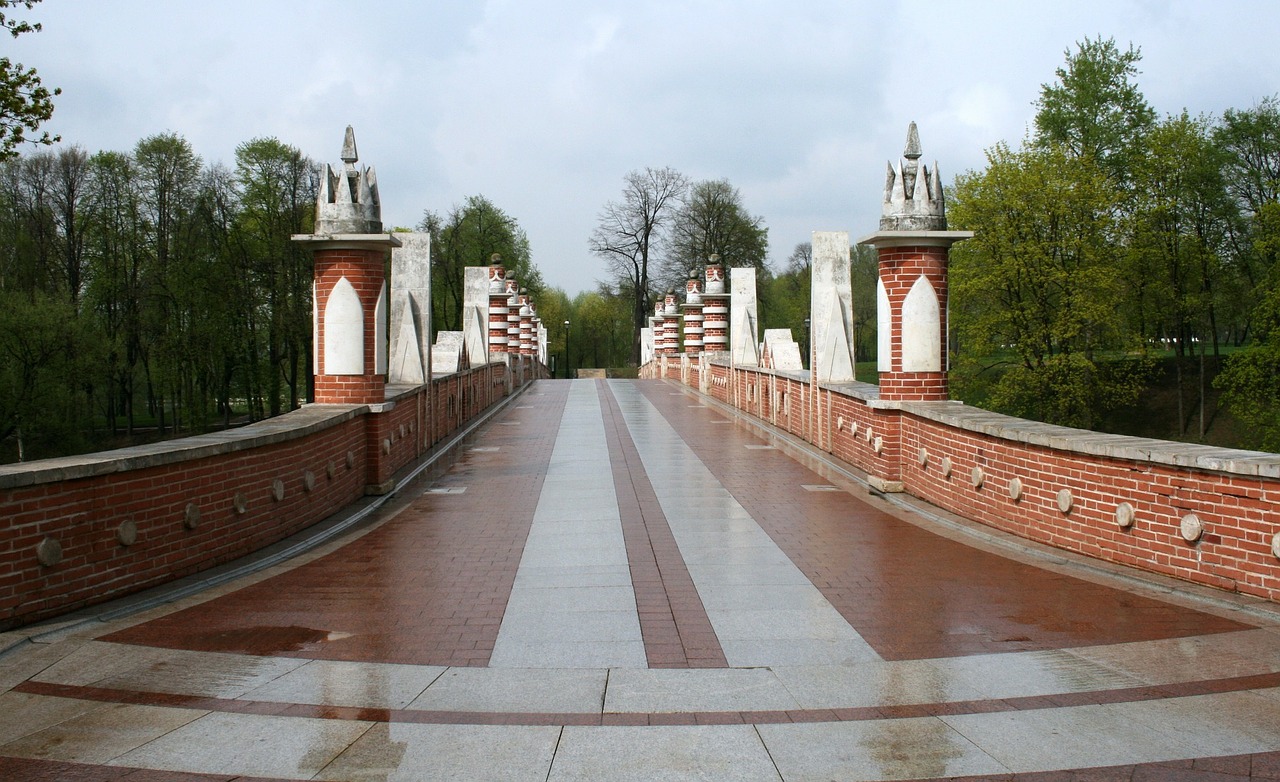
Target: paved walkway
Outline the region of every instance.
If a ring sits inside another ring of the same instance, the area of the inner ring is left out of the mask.
[[[402,492],[376,522],[294,560],[213,590],[121,619],[56,626],[0,656],[0,779],[43,780],[630,780],[863,780],[968,777],[986,780],[1183,780],[1280,779],[1280,611],[1139,578],[1022,549],[873,495],[820,459],[761,433],[688,392],[660,381],[539,381],[470,442],[460,460],[434,484]],[[24,634],[0,636],[1,649]]]

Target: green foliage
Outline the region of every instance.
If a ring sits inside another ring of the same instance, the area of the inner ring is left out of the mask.
[[[1113,40],[1099,38],[1078,43],[1076,52],[1066,51],[1066,65],[1056,70],[1057,81],[1052,84],[1042,84],[1035,123],[1037,142],[1049,146],[1063,146],[1071,155],[1092,158],[1110,175],[1125,182],[1129,166],[1136,155],[1135,146],[1154,123],[1155,114],[1133,80],[1138,73],[1137,64],[1141,59],[1141,51],[1131,46],[1122,53]]]
[[[0,161],[17,155],[17,147],[29,141],[36,144],[49,145],[61,140],[56,136],[51,136],[46,132],[29,140],[27,133],[35,133],[41,124],[51,117],[54,109],[52,98],[60,94],[61,90],[56,88],[51,91],[43,85],[35,69],[13,62],[7,57],[0,57]],[[21,6],[29,11],[41,0],[0,0],[0,29],[5,29],[15,38],[24,33],[39,32],[42,25],[14,19],[7,13],[8,9]]]
[[[86,323],[78,320],[73,307],[46,294],[29,295],[0,291],[0,442],[11,441],[13,450],[3,455],[5,461],[54,455],[79,440],[84,374],[92,349],[93,336]]]
[[[666,241],[667,250],[659,274],[659,292],[669,289],[682,289],[690,269],[701,270],[712,255],[718,255],[725,267],[752,267],[767,274],[768,231],[761,216],[752,216],[747,212],[739,191],[726,180],[698,182],[692,185],[680,206]]]
[[[1000,411],[1066,425],[1088,425],[1093,411],[1124,403],[1136,392],[1134,372],[1109,373],[1095,360],[1099,353],[1124,347],[1128,341],[1120,309],[1124,294],[1117,244],[1118,191],[1091,158],[1072,155],[1059,146],[1035,146],[1016,152],[1000,144],[988,152],[988,168],[981,173],[969,172],[956,179],[950,215],[951,225],[976,230],[976,237],[952,249],[950,285],[955,329],[962,356],[1010,356],[1014,365],[1002,374],[990,397],[990,406]],[[967,384],[963,375],[982,371],[973,361],[960,361],[956,367],[961,389]]]
[[[431,234],[432,254],[431,283],[432,287],[433,327],[438,331],[460,331],[465,283],[465,266],[488,266],[495,254],[500,258],[508,277],[516,279],[519,285],[536,297],[545,286],[539,271],[532,262],[530,245],[527,236],[516,220],[482,195],[466,197],[462,205],[453,207],[446,219],[427,211],[417,230]]]
[[[1215,380],[1215,385],[1222,390],[1233,413],[1248,425],[1248,445],[1273,452],[1280,452],[1280,274],[1275,274],[1269,282],[1257,311],[1258,329],[1262,336],[1251,346],[1235,353],[1229,357],[1222,372]]]

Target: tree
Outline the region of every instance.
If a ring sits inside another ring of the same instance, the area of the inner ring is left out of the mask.
[[[651,264],[655,264],[663,231],[674,217],[677,209],[688,188],[688,179],[668,166],[662,169],[646,168],[643,172],[634,171],[625,176],[622,201],[608,203],[600,215],[599,222],[590,239],[590,250],[605,262],[616,288],[631,298],[632,345],[630,363],[638,365],[640,357],[640,333],[652,311]]]
[[[265,325],[268,415],[277,415],[284,409],[295,409],[307,396],[312,352],[311,299],[310,291],[313,275],[312,254],[291,239],[292,235],[311,233],[318,184],[316,164],[297,149],[274,138],[256,138],[237,146],[235,176],[239,208],[234,221],[245,266],[255,284],[247,292],[251,301],[262,299],[268,319]],[[253,322],[254,312],[244,313]]]
[[[752,267],[767,273],[768,232],[761,217],[748,215],[739,192],[727,180],[700,181],[692,186],[679,208],[671,227],[668,251],[662,261],[658,277],[659,289],[681,288],[691,269],[701,268],[712,254],[718,254],[726,267]]]
[[[481,194],[467,197],[462,205],[455,205],[445,220],[430,212],[425,213],[418,230],[431,234],[432,254],[431,269],[432,303],[432,324],[436,331],[461,331],[465,278],[464,268],[468,266],[488,266],[493,255],[499,255],[508,276],[515,278],[520,286],[535,295],[545,287],[540,273],[532,262],[530,245],[527,236],[516,220]]]
[[[1210,121],[1207,117],[1192,118],[1184,111],[1180,116],[1170,116],[1147,134],[1144,154],[1136,159],[1131,171],[1133,184],[1130,291],[1138,312],[1137,333],[1148,341],[1160,339],[1175,347],[1179,434],[1186,433],[1187,419],[1184,362],[1199,352],[1198,394],[1199,436],[1203,439],[1207,422],[1205,404],[1206,390],[1205,353],[1209,344],[1218,355],[1218,301],[1215,291],[1219,285],[1226,291],[1230,283],[1219,261],[1232,211],[1222,176],[1223,155],[1210,139]]]
[[[1035,120],[1037,142],[1046,145],[1062,145],[1071,155],[1091,157],[1116,181],[1124,183],[1142,136],[1154,125],[1156,116],[1133,80],[1138,73],[1137,64],[1141,59],[1140,50],[1131,46],[1122,53],[1112,39],[1104,40],[1100,37],[1079,42],[1075,53],[1065,52],[1066,66],[1056,69],[1057,81],[1053,84],[1042,84],[1041,95],[1035,104],[1038,110]]]
[[[27,132],[35,133],[41,124],[51,117],[54,109],[52,98],[60,94],[58,87],[51,91],[44,87],[35,69],[13,62],[7,57],[0,57],[0,160],[15,156],[17,147],[27,141]],[[42,25],[14,19],[7,13],[8,9],[20,6],[30,10],[41,0],[0,0],[0,29],[5,29],[15,38],[25,33],[40,32]],[[60,140],[59,136],[50,136],[47,131],[32,141],[37,144],[50,145]]]
[[[1119,308],[1123,295],[1121,270],[1112,260],[1118,193],[1105,172],[1088,157],[1079,157],[1058,146],[1031,148],[1016,152],[1001,144],[988,151],[988,168],[981,173],[967,172],[956,179],[949,220],[957,227],[976,230],[975,238],[954,248],[951,258],[950,296],[964,316],[955,326],[969,364],[958,371],[971,376],[988,369],[973,362],[993,355],[1005,370],[992,392],[991,403],[998,411],[1059,424],[1089,426],[1095,412],[1128,402],[1137,394],[1136,374],[1124,370],[1115,375],[1096,361],[1099,351],[1123,347],[1125,334]],[[1013,354],[1011,363],[1000,357]]]

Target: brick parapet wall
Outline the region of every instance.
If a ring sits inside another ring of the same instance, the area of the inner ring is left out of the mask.
[[[388,388],[386,402],[375,405],[316,404],[238,429],[101,453],[0,466],[0,522],[6,532],[0,540],[0,629],[10,628],[131,593],[223,564],[279,541],[339,511],[371,490],[385,490],[395,473],[414,463],[423,453],[508,394],[506,365],[497,363],[434,379],[434,393],[426,386]],[[469,388],[467,402],[451,417],[441,416],[441,400]],[[49,567],[40,563],[37,551],[60,550],[60,560]],[[528,368],[527,376],[546,377],[545,368]]]
[[[951,402],[883,402],[877,386],[857,383],[814,386],[799,374],[729,366],[720,360],[709,363],[708,394],[827,452],[885,485],[895,481],[906,492],[963,517],[1047,545],[1205,585],[1280,602],[1280,556],[1272,549],[1280,532],[1280,455],[1097,433],[1017,419]],[[1183,524],[1192,513],[1203,527],[1203,535],[1193,543],[1183,539]],[[1132,524],[1120,526],[1124,515],[1121,502],[1133,509]]]

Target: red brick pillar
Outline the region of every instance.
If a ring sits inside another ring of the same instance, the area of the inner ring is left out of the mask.
[[[359,404],[384,402],[387,365],[387,337],[385,323],[387,293],[384,273],[386,254],[395,241],[389,235],[362,241],[342,242],[315,241],[314,262],[314,299],[315,402],[320,403]]]
[[[936,231],[908,232],[882,231],[862,241],[877,247],[879,266],[877,294],[879,341],[878,359],[880,399],[884,401],[941,401],[949,398],[947,377],[948,361],[947,309],[948,305],[948,258],[950,244],[972,235],[967,232]]]

